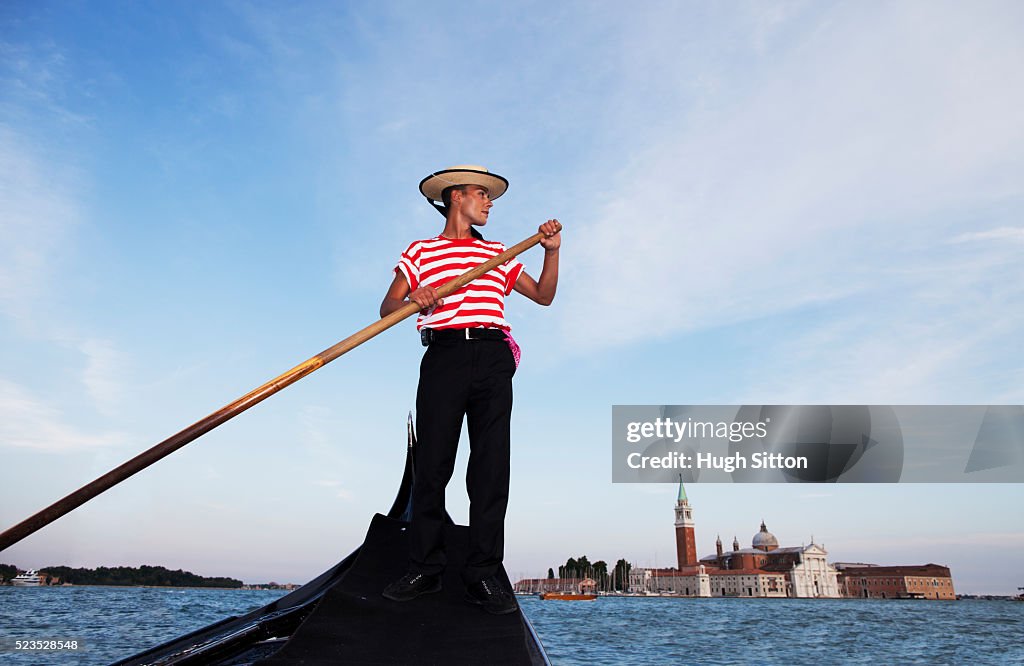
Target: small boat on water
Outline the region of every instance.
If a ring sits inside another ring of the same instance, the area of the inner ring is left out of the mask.
[[[408,429],[409,444],[402,483],[389,513],[373,517],[364,543],[343,560],[313,580],[268,605],[239,617],[230,617],[119,662],[114,666],[181,666],[188,665],[239,666],[281,666],[295,664],[478,664],[518,666],[551,666],[536,631],[522,611],[495,617],[464,601],[459,569],[468,552],[468,528],[450,522],[446,529],[449,564],[443,578],[443,591],[400,604],[381,597],[383,588],[407,569],[408,519],[414,481],[415,436],[410,418]],[[498,576],[511,589],[505,569]]]
[[[581,601],[592,601],[597,599],[597,595],[592,593],[584,593],[564,592],[552,591],[539,594],[540,599],[545,600]]]
[[[42,578],[35,569],[18,575],[11,579],[11,583],[13,586],[26,587],[34,587],[42,585]]]

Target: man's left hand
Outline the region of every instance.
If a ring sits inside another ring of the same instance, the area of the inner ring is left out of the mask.
[[[557,219],[551,219],[539,226],[538,231],[546,236],[539,241],[541,245],[547,251],[556,251],[560,246],[561,241],[560,232],[562,227]]]

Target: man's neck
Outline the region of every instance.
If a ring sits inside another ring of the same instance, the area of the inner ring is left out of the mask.
[[[446,238],[451,239],[468,239],[472,238],[471,227],[470,223],[464,218],[456,212],[455,212],[447,218],[445,227],[441,235]]]

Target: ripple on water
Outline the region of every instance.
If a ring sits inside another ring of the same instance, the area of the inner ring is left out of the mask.
[[[858,600],[790,600],[600,598],[601,611],[583,611],[572,602],[543,602],[534,598],[524,598],[522,603],[555,665],[603,663],[630,664],[674,663],[691,664],[778,663],[796,664],[965,663],[1012,663],[1024,661],[1024,645],[1021,630],[1024,619],[1024,604],[994,601],[918,602]]]
[[[541,601],[533,596],[519,599],[556,666],[600,665],[782,663],[798,665],[842,664],[991,664],[1024,663],[1024,604],[1006,601],[912,602],[860,600],[783,600],[635,598],[602,598],[595,602]],[[2,664],[33,666],[70,663],[80,665],[107,664],[232,615],[240,615],[282,596],[281,591],[195,590],[144,588],[38,588],[0,588],[0,638],[78,638],[87,641],[89,650],[74,656],[39,653],[0,656]]]

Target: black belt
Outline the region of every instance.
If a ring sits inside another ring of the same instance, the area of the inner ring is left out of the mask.
[[[463,340],[505,340],[506,333],[503,329],[489,328],[477,328],[443,329],[437,330],[429,328],[422,328],[420,333],[423,346],[429,346],[432,342]]]

